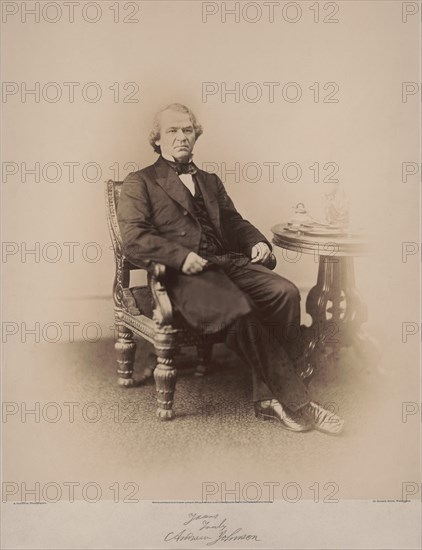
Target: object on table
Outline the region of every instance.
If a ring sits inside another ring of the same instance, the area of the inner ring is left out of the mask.
[[[305,225],[313,221],[306,209],[304,203],[301,202],[296,205],[295,209],[294,214],[288,223],[288,226],[293,229],[299,229]]]
[[[316,236],[359,237],[363,236],[364,229],[359,227],[351,227],[349,223],[349,204],[344,190],[338,185],[331,185],[329,190],[324,195],[324,203],[325,220],[321,221],[315,219],[310,215],[303,202],[298,203],[295,208],[294,214],[285,226],[285,230],[295,233]]]
[[[344,189],[338,182],[330,185],[329,189],[324,194],[324,207],[325,221],[329,224],[339,225],[345,227],[350,223],[349,201]]]

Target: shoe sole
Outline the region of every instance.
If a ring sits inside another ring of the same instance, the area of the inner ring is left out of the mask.
[[[337,430],[339,431],[329,431],[320,427],[319,428],[316,424],[314,428],[324,434],[336,436],[341,434],[343,432],[344,428],[344,424],[342,424],[342,426]]]
[[[284,422],[277,417],[273,415],[265,414],[264,412],[255,410],[255,417],[260,420],[267,421],[276,421],[285,429],[289,431],[296,432],[302,432],[311,431],[313,428],[313,426],[305,427],[298,429],[293,428],[283,423]]]

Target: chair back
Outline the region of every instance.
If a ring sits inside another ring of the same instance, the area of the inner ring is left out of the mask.
[[[121,306],[124,298],[125,290],[129,288],[130,280],[130,270],[142,269],[132,264],[125,258],[123,250],[123,244],[117,217],[117,208],[123,184],[123,182],[119,181],[107,180],[105,194],[106,202],[106,210],[108,226],[114,252],[116,270],[113,291],[114,300],[116,306]]]
[[[106,205],[107,219],[110,235],[115,253],[122,254],[122,250],[123,248],[121,236],[117,218],[117,209],[123,183],[124,182],[109,180],[106,183],[106,192],[105,196],[106,200]]]

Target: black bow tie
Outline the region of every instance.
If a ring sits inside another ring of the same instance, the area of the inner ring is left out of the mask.
[[[165,159],[168,164],[174,169],[177,174],[178,175],[185,174],[189,174],[193,175],[197,172],[197,168],[193,162],[185,163],[185,164],[173,162],[166,159]]]

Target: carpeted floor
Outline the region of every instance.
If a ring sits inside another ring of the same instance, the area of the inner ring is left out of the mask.
[[[249,371],[223,346],[216,346],[212,374],[198,379],[189,370],[181,372],[178,381],[174,408],[177,416],[170,422],[160,422],[155,416],[155,391],[152,379],[141,387],[125,390],[116,385],[113,339],[103,339],[96,343],[83,342],[48,344],[27,344],[8,349],[8,356],[14,359],[5,362],[3,381],[8,401],[17,404],[17,412],[12,407],[3,427],[3,434],[9,450],[3,461],[4,479],[16,481],[97,482],[104,488],[103,498],[111,498],[110,486],[114,483],[134,482],[139,485],[138,498],[167,500],[184,498],[201,501],[204,482],[214,483],[216,500],[231,498],[224,492],[239,483],[278,483],[275,498],[282,498],[280,490],[288,483],[298,483],[304,498],[314,498],[316,486],[321,499],[328,498],[334,489],[334,498],[401,498],[401,481],[417,478],[418,464],[410,447],[413,441],[411,435],[418,427],[416,422],[402,423],[401,411],[404,394],[398,377],[389,376],[375,365],[363,366],[350,348],[342,352],[337,365],[329,365],[315,376],[309,387],[314,399],[329,406],[346,419],[346,429],[340,437],[326,435],[316,431],[298,434],[285,431],[278,424],[256,420],[253,413]],[[151,358],[142,346],[138,346],[136,360],[138,374]],[[184,359],[187,364],[194,365],[195,355],[189,351]],[[24,412],[39,407],[39,418]]]

